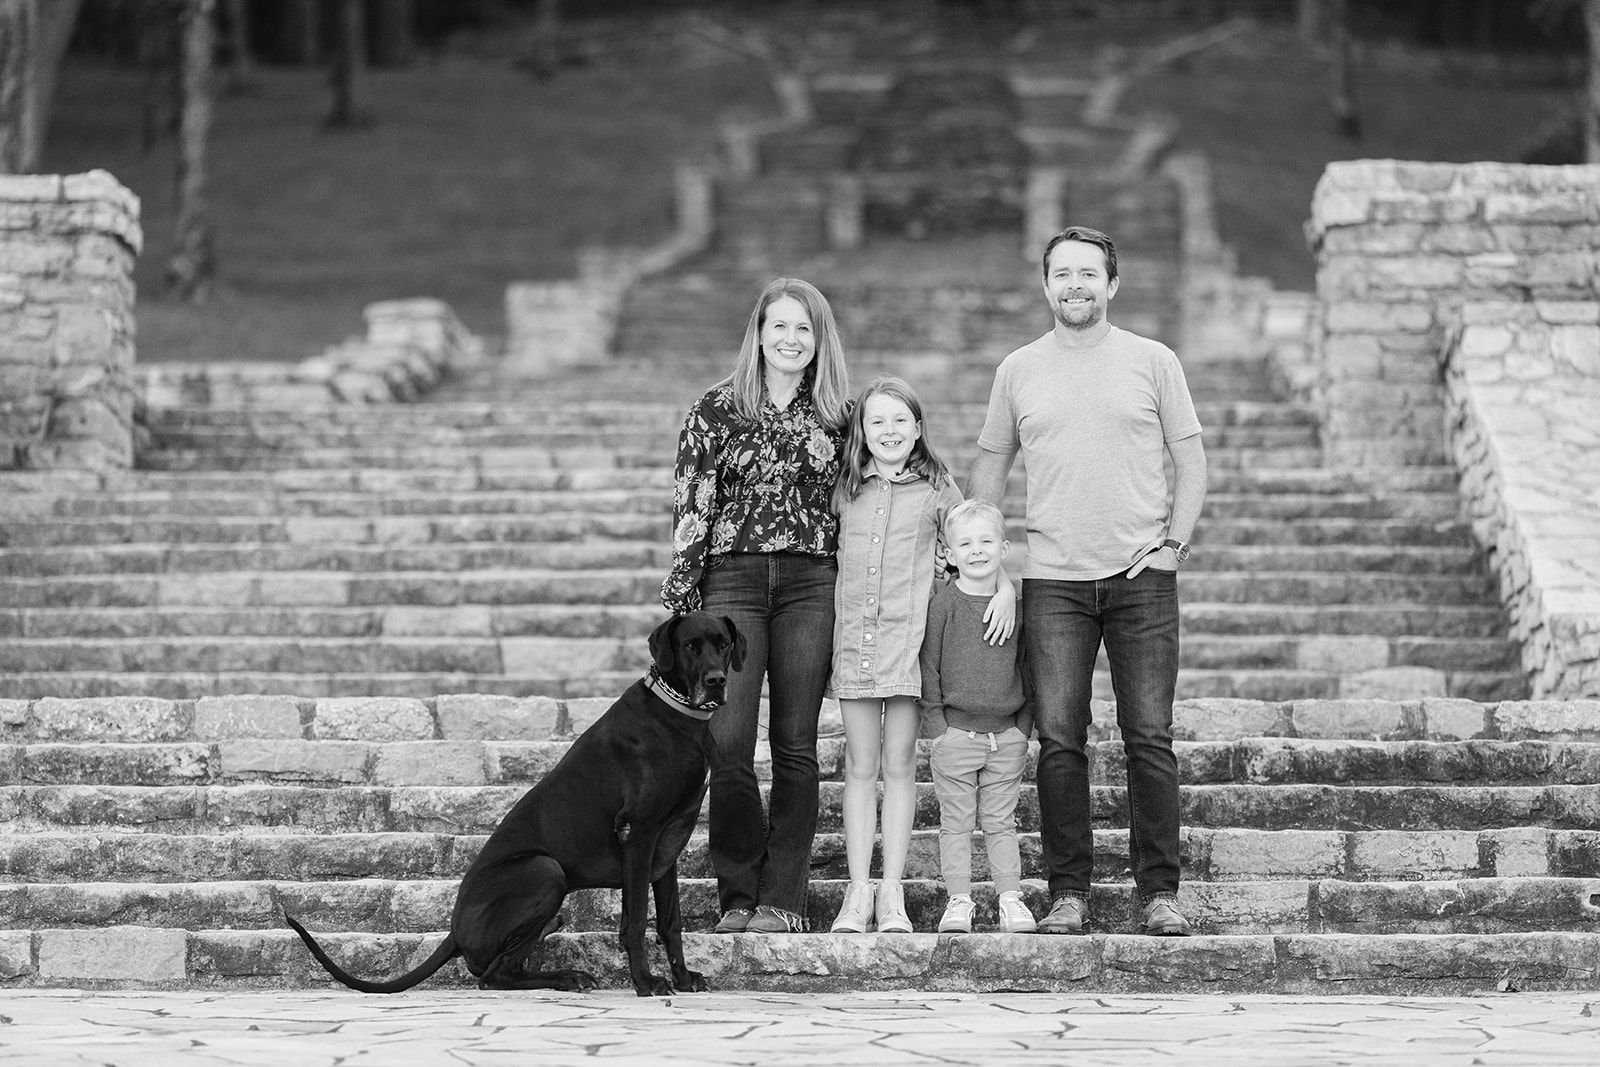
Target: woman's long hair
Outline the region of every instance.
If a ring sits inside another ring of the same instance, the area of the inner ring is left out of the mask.
[[[872,459],[867,443],[864,422],[865,402],[874,395],[885,395],[905,404],[922,430],[907,459],[906,469],[938,485],[945,480],[953,480],[948,468],[931,444],[921,402],[913,388],[903,379],[890,375],[880,375],[873,378],[856,398],[850,416],[839,478],[834,491],[834,506],[836,511],[842,513],[848,503],[858,495],[865,481],[865,473]]]
[[[764,382],[761,337],[767,309],[774,301],[786,296],[794,298],[805,307],[813,328],[816,343],[813,360],[806,372],[811,382],[812,403],[823,426],[832,432],[842,429],[848,419],[849,381],[837,325],[828,301],[816,287],[801,279],[783,276],[768,283],[762,291],[749,318],[735,366],[727,381],[732,385],[735,406],[741,416],[752,421],[759,417]]]

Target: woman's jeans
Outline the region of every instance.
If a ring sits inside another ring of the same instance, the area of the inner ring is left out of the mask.
[[[1086,747],[1094,666],[1099,646],[1104,642],[1116,700],[1116,716],[1126,754],[1131,866],[1141,902],[1159,894],[1176,894],[1179,882],[1179,780],[1171,733],[1179,649],[1179,617],[1176,573],[1148,568],[1132,580],[1121,574],[1093,581],[1023,580],[1022,627],[1034,693],[1041,746],[1037,773],[1043,853],[1051,894],[1088,895],[1094,858],[1090,788]]]
[[[817,722],[831,661],[837,567],[835,558],[786,553],[728,555],[706,571],[700,584],[704,611],[731,617],[749,643],[742,670],[730,676],[726,704],[710,718],[717,751],[710,778],[709,851],[717,877],[721,911],[765,904],[803,915],[812,849],[818,814]],[[769,688],[769,742],[773,759],[769,809],[765,816],[753,765],[763,676]]]

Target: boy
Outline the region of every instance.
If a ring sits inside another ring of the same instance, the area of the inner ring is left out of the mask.
[[[941,933],[971,933],[973,911],[970,842],[975,823],[982,828],[997,897],[1001,932],[1034,933],[1037,923],[1020,896],[1020,860],[1014,815],[1026,760],[1032,715],[1026,704],[1018,638],[994,647],[985,642],[983,614],[997,588],[1000,569],[1009,547],[1002,513],[991,503],[973,500],[952,507],[942,527],[949,561],[956,569],[956,579],[934,589],[920,655],[924,736],[935,737],[930,763],[941,815],[940,838],[941,873],[950,898],[938,928]]]

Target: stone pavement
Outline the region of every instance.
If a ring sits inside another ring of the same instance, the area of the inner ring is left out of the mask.
[[[606,990],[591,994],[415,992],[382,998],[338,991],[256,993],[17,991],[0,996],[0,1065],[296,1065],[564,1064],[591,1061],[700,1065],[863,1064],[1127,1064],[1135,1062],[1248,1065],[1590,1065],[1600,1058],[1600,994],[1488,994],[1464,998],[1117,996],[885,993],[817,995],[720,993],[641,1000],[628,991]]]

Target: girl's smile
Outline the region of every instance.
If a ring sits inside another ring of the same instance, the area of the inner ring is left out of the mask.
[[[881,473],[892,474],[901,470],[921,435],[921,425],[907,405],[898,399],[883,393],[874,393],[864,400],[861,417],[866,445]]]

